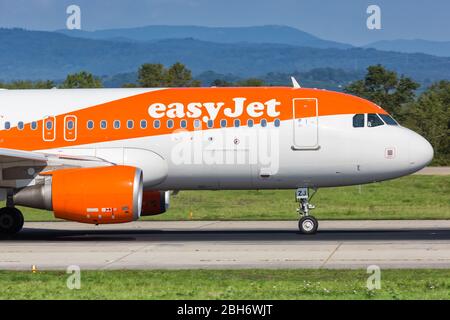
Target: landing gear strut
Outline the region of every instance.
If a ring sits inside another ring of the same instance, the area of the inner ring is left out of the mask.
[[[13,235],[21,231],[24,224],[24,218],[20,210],[14,207],[5,207],[0,209],[0,235]]]
[[[300,232],[304,234],[311,235],[316,233],[319,225],[317,219],[310,215],[310,211],[316,207],[309,203],[316,191],[309,197],[309,188],[298,188],[296,192],[296,199],[299,204],[298,212],[301,216],[299,223],[299,228]]]

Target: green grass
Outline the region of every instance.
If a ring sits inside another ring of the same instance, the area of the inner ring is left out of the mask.
[[[176,299],[335,299],[450,299],[450,270],[381,270],[381,290],[369,291],[365,285],[369,275],[363,270],[298,270],[188,270],[166,271],[82,271],[81,276],[81,290],[68,290],[66,284],[68,275],[63,272],[39,272],[35,274],[27,272],[0,271],[0,299]]]
[[[373,184],[358,186],[320,189],[312,201],[318,208],[312,213],[320,219],[450,219],[450,176],[410,176],[399,179]],[[296,209],[297,205],[294,201],[294,190],[266,190],[262,191],[182,191],[176,196],[172,198],[170,211],[157,217],[144,218],[144,220],[290,220],[297,219]],[[38,210],[23,208],[26,221],[50,221],[54,220],[52,213]]]

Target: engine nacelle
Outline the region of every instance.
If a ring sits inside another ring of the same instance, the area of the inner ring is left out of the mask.
[[[111,167],[66,169],[51,172],[43,184],[24,188],[14,195],[14,204],[40,209],[53,210],[56,218],[92,224],[106,224],[130,222],[137,220],[141,216],[143,193],[143,177],[141,169],[127,166],[109,166]]]
[[[162,214],[166,212],[169,208],[170,204],[170,191],[143,191],[143,204],[142,209],[141,216],[152,216]]]

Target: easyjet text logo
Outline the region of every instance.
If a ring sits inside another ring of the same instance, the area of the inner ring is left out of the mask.
[[[270,118],[277,118],[281,113],[276,109],[282,104],[274,98],[265,102],[252,101],[254,102],[247,101],[247,98],[238,97],[231,100],[234,102],[227,106],[225,102],[194,102],[186,104],[179,102],[175,102],[168,105],[161,103],[155,103],[149,106],[148,112],[151,117],[157,119],[166,117],[171,118],[201,118],[205,122],[210,120],[214,121],[222,110],[225,116],[231,118],[237,118],[245,114],[252,118],[256,118],[266,116]]]

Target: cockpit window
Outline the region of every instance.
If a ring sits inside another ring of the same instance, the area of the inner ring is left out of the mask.
[[[353,118],[353,127],[357,128],[362,127],[364,127],[365,121],[365,115],[363,114],[356,114]]]
[[[379,114],[379,115],[382,119],[387,125],[398,126],[398,124],[390,115],[384,114]]]
[[[384,123],[377,114],[368,114],[367,122],[367,126],[370,127],[375,127],[379,126],[384,125]]]

